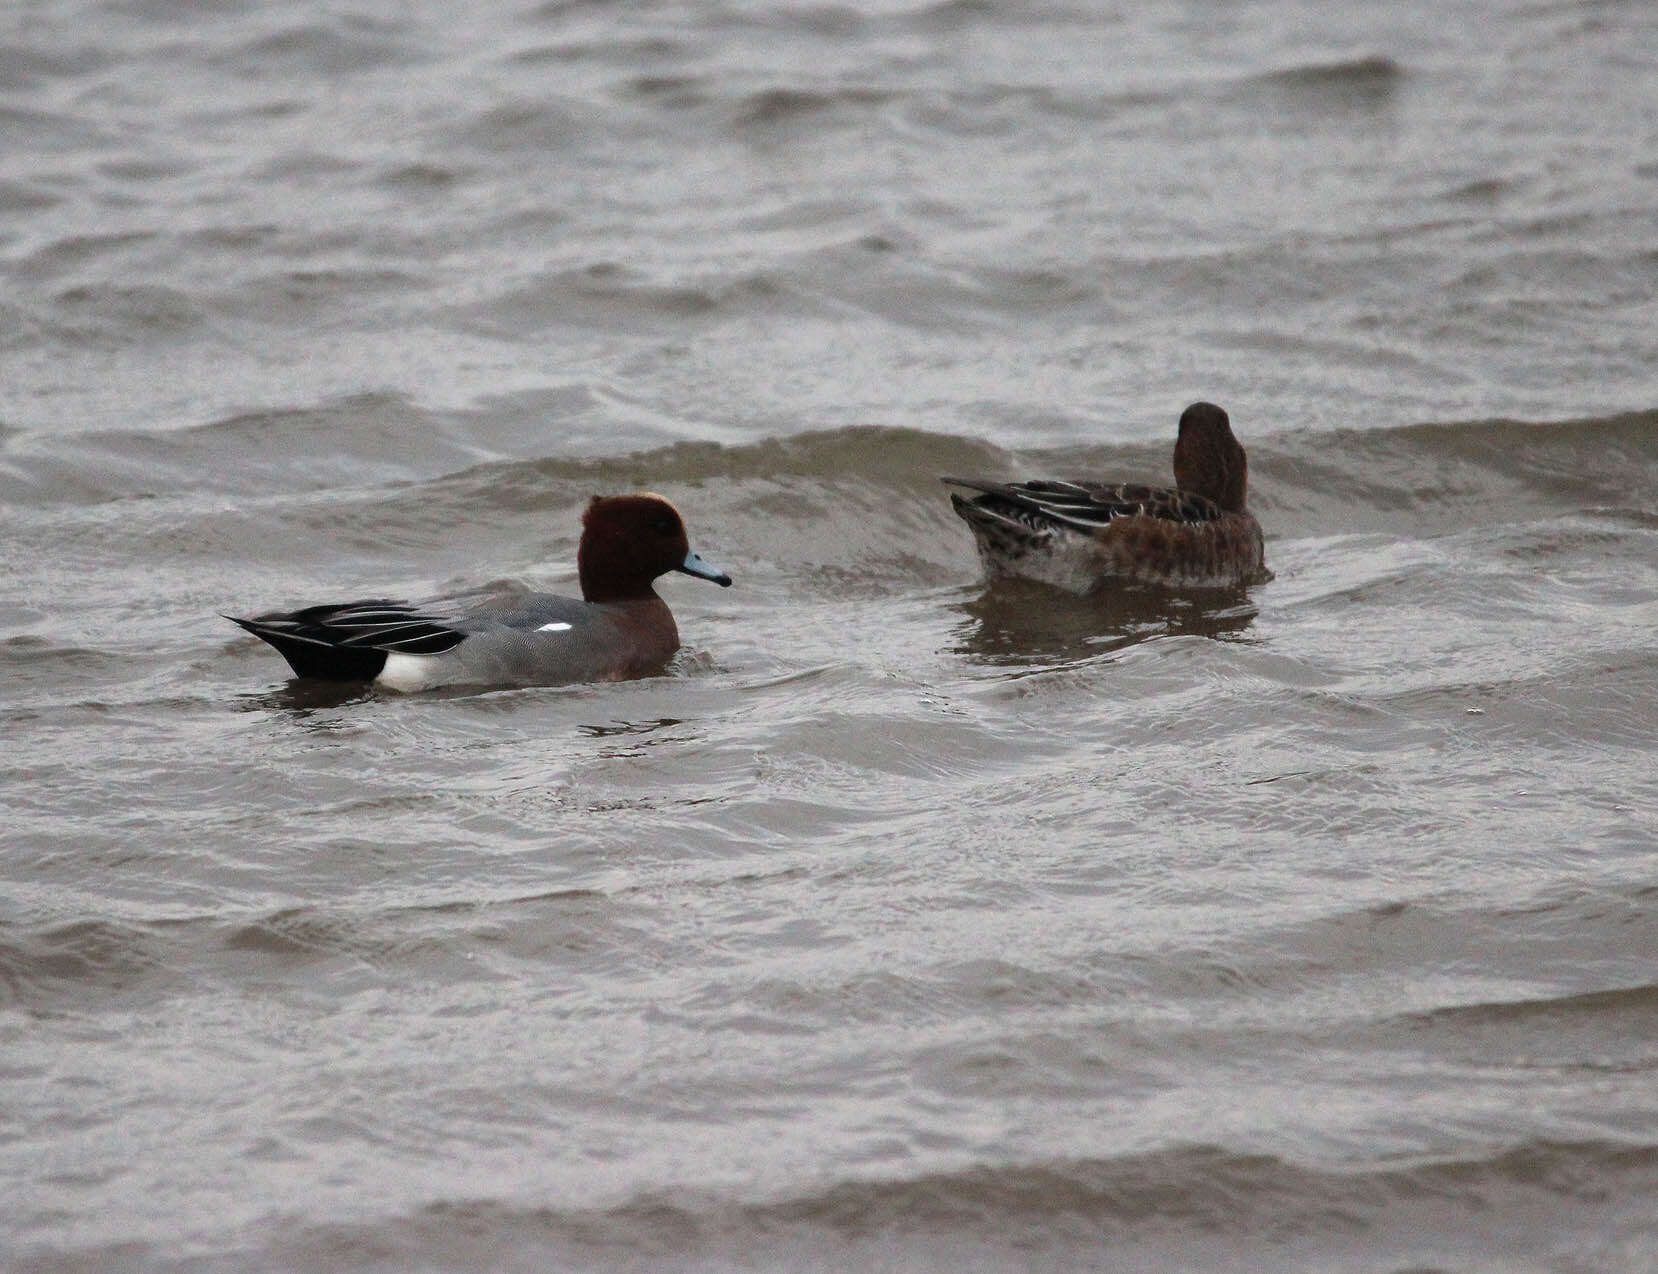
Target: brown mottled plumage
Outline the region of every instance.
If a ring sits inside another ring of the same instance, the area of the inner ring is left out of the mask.
[[[1176,488],[1045,480],[1002,484],[974,479],[945,478],[945,482],[981,493],[971,499],[952,493],[952,505],[972,530],[988,574],[1024,576],[1078,592],[1089,592],[1115,581],[1176,587],[1228,587],[1267,579],[1261,528],[1247,508],[1247,460],[1223,409],[1201,401],[1188,407],[1181,416],[1173,460]]]

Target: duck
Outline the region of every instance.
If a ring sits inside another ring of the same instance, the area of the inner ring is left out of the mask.
[[[943,482],[978,494],[968,497],[951,492],[952,506],[974,534],[979,554],[989,577],[1024,577],[1082,594],[1124,584],[1179,588],[1233,588],[1267,579],[1262,528],[1247,506],[1247,460],[1225,410],[1211,402],[1195,402],[1181,413],[1173,456],[1174,487],[1102,483],[1083,480],[1038,480],[1004,483],[972,478],[945,477]]]
[[[286,659],[296,677],[369,684],[403,693],[451,685],[516,686],[618,681],[659,672],[681,644],[674,617],[653,586],[660,576],[677,571],[729,588],[733,579],[691,550],[682,515],[664,496],[644,492],[593,498],[584,511],[577,559],[581,598],[535,592],[517,584],[501,583],[415,602],[378,597],[226,619],[271,645]]]

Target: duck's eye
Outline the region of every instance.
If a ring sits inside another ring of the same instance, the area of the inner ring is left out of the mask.
[[[671,519],[663,518],[656,521],[655,528],[658,533],[664,536],[671,536],[675,534],[676,529]]]

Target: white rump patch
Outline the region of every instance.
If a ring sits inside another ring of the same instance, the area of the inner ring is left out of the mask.
[[[439,679],[434,675],[439,661],[437,657],[393,652],[388,652],[384,667],[375,679],[375,683],[400,692],[412,692],[422,690],[436,684]]]
[[[558,632],[570,630],[572,626],[569,622],[554,621],[543,625],[536,629],[537,632]]]

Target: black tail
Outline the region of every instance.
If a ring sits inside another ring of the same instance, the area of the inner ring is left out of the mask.
[[[288,662],[296,676],[343,682],[371,682],[384,668],[388,652],[370,647],[341,646],[256,619],[247,619],[225,615],[227,619],[273,646]]]

